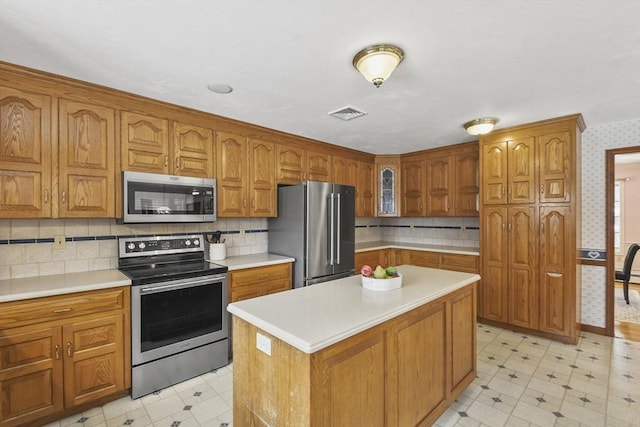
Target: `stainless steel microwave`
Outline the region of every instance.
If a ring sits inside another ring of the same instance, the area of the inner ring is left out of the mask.
[[[183,222],[208,222],[216,220],[216,180],[213,179],[124,171],[123,176],[123,223],[160,223]]]

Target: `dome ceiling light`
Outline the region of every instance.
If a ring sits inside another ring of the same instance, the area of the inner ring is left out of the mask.
[[[498,120],[499,119],[488,117],[477,119],[467,122],[463,125],[467,132],[471,135],[482,135],[491,132]]]
[[[353,59],[353,65],[366,79],[374,84],[378,88],[384,81],[388,79],[397,66],[401,63],[404,57],[403,50],[395,46],[387,44],[380,44],[368,47],[357,53]]]

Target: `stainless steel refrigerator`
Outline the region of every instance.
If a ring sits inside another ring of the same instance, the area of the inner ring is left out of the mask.
[[[355,253],[355,188],[351,186],[312,181],[307,181],[297,185],[278,188],[278,217],[268,219],[268,252],[276,254],[285,255],[295,258],[293,273],[293,287],[296,288],[352,275],[354,271]]]

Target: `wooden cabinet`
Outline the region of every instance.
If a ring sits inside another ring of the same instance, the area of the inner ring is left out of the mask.
[[[376,176],[376,190],[377,194],[376,211],[376,216],[383,217],[385,216],[394,217],[400,216],[400,203],[401,165],[399,156],[376,156],[375,164]]]
[[[244,217],[248,216],[263,217],[276,216],[275,151],[274,143],[252,139],[248,140],[244,136],[221,132],[216,132],[217,160],[217,212],[219,217]]]
[[[122,111],[120,120],[122,169],[146,172],[212,178],[213,174],[213,155],[214,149],[212,131],[202,127],[174,122],[152,116]]]
[[[453,193],[454,197],[453,201],[454,205],[453,216],[473,216],[477,217],[479,214],[479,190],[480,186],[479,169],[479,150],[477,144],[473,144],[468,148],[460,151],[453,156],[454,174],[454,189]]]
[[[73,100],[59,99],[59,163],[58,168],[59,176],[58,183],[59,187],[58,204],[60,217],[115,217],[115,109]]]
[[[5,426],[32,424],[37,420],[57,415],[70,414],[87,407],[92,402],[113,396],[118,397],[125,394],[130,385],[130,299],[128,286],[61,296],[41,298],[0,304],[0,391],[3,403],[0,413],[0,425]]]
[[[363,265],[368,265],[374,268],[379,264],[383,266],[395,266],[405,264],[424,267],[451,270],[455,271],[473,273],[479,273],[479,267],[478,256],[472,255],[452,253],[405,249],[391,248],[357,252],[355,256],[356,273],[358,273]]]
[[[228,283],[229,289],[229,303],[282,291],[288,290],[292,288],[292,263],[285,263],[268,266],[243,269],[230,271]]]
[[[402,180],[402,201],[401,205],[402,215],[406,217],[413,216],[424,216],[425,212],[424,202],[426,185],[425,160],[403,160],[401,176]]]
[[[355,253],[355,270],[356,274],[360,273],[362,266],[369,265],[373,269],[375,269],[377,265],[387,266],[387,250],[372,250],[370,251],[363,251]]]
[[[276,180],[278,184],[295,185],[306,180],[329,182],[331,177],[331,156],[325,153],[321,153],[291,146],[284,144],[276,144]]]
[[[455,153],[450,152],[446,154],[433,157],[429,156],[426,161],[427,167],[427,179],[426,196],[427,216],[478,216],[477,199],[479,191],[479,177],[478,166],[479,152],[476,143],[455,150]]]
[[[358,179],[356,189],[356,217],[373,217],[375,214],[375,202],[374,198],[375,190],[374,165],[375,164],[358,160]]]
[[[234,374],[234,421],[240,425],[322,426],[399,426],[432,425],[445,410],[476,377],[476,300],[475,283],[461,289],[311,354],[304,353],[281,340],[268,334],[238,317],[233,316]],[[271,355],[266,355],[256,349],[256,333],[267,336],[271,341]]]
[[[0,218],[10,218],[15,217],[30,218],[49,217],[52,213],[52,159],[51,122],[51,98],[47,95],[19,90],[12,88],[0,86],[0,189]]]
[[[453,185],[453,160],[452,156],[446,155],[445,156],[431,157],[426,160],[427,185],[426,186],[426,216],[451,216],[453,207],[452,203]]]
[[[580,192],[578,175],[580,134],[584,127],[581,116],[574,115],[502,130],[481,137],[481,179],[482,195],[481,218],[481,255],[482,273],[480,317],[533,331],[537,331],[567,342],[576,342],[578,335],[576,309],[581,284],[576,282],[577,250],[580,246],[578,198]]]
[[[339,184],[349,185],[357,187],[358,183],[358,161],[356,160],[339,156],[333,154],[332,159],[332,182]]]

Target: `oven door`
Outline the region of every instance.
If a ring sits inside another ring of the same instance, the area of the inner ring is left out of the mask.
[[[206,344],[228,338],[228,315],[226,311],[227,299],[227,275],[211,275],[193,278],[132,287],[132,365],[137,365],[178,353]]]

